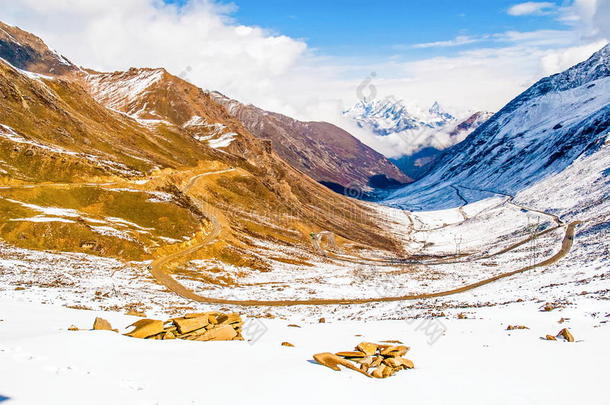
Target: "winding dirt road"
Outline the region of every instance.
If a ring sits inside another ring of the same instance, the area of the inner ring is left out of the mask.
[[[510,272],[504,273],[470,284],[449,290],[422,294],[415,294],[391,297],[340,299],[281,300],[242,300],[215,298],[202,296],[187,288],[170,276],[164,269],[172,261],[191,254],[205,246],[215,242],[221,231],[221,227],[216,218],[210,215],[209,218],[212,223],[212,230],[201,242],[187,249],[155,260],[150,267],[151,274],[158,282],[181,297],[202,303],[244,306],[269,306],[344,305],[363,304],[379,302],[392,302],[434,298],[458,294],[475,289],[502,279],[537,268],[548,266],[557,262],[569,253],[573,245],[576,226],[582,222],[578,221],[573,222],[566,226],[566,231],[562,243],[561,249],[551,257],[541,262],[524,267]],[[235,169],[229,169],[221,171],[211,172],[192,177],[182,191],[187,193],[200,177],[224,173]]]

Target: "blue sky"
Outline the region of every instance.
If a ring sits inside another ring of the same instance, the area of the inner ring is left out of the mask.
[[[383,0],[374,2],[363,0],[306,1],[288,0],[235,0],[224,4],[234,4],[236,9],[231,15],[241,24],[265,28],[277,33],[304,40],[311,48],[324,55],[364,58],[400,56],[406,59],[411,59],[435,55],[450,55],[463,50],[482,46],[501,47],[503,43],[496,41],[476,41],[462,46],[419,48],[412,48],[415,44],[445,41],[459,36],[476,37],[509,31],[527,32],[537,30],[552,30],[565,28],[564,24],[554,18],[559,7],[567,2],[549,1],[558,7],[555,11],[548,9],[540,13],[515,16],[508,13],[509,8],[520,2],[512,0],[434,0],[409,0],[405,1]],[[186,0],[164,0],[169,3],[184,3]]]

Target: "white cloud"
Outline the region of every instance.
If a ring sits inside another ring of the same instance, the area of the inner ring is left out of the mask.
[[[610,0],[597,0],[597,9],[593,17],[593,24],[597,27],[599,35],[604,37],[606,40],[610,40]]]
[[[2,3],[0,17],[40,36],[76,63],[99,70],[123,70],[133,66],[164,67],[176,75],[181,74],[202,87],[216,89],[252,102],[268,97],[272,99],[281,95],[277,85],[287,73],[292,72],[306,58],[307,46],[304,42],[270,32],[258,27],[240,25],[230,18],[231,8],[205,0],[193,0],[182,9],[166,5],[160,0],[21,0]]]
[[[556,10],[556,5],[551,2],[523,2],[510,7],[507,11],[509,15],[517,16],[532,15],[544,15],[549,14]]]
[[[602,47],[607,41],[601,40],[587,45],[567,48],[550,52],[541,59],[541,62],[544,75],[548,75],[563,71],[586,59]]]
[[[610,0],[575,0],[571,6],[566,8],[563,17],[563,21],[573,26],[582,32],[584,36],[594,38],[604,38],[610,41]]]
[[[458,36],[451,40],[423,43],[413,45],[412,48],[424,48],[445,47],[451,47],[460,46],[477,42],[479,42],[484,39],[470,36],[466,36],[462,35],[463,36]]]

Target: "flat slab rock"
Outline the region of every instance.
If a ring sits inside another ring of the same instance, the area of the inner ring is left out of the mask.
[[[240,315],[236,313],[204,312],[206,313],[192,313],[176,318],[172,318],[166,321],[151,319],[140,319],[127,327],[132,329],[124,336],[143,339],[166,340],[181,339],[199,341],[236,340],[243,340],[241,332],[243,321]],[[108,321],[100,318],[96,318],[93,327],[94,330],[114,330]]]
[[[131,331],[125,335],[128,336],[138,338],[146,338],[164,332],[164,326],[162,321],[158,320],[147,319],[143,319],[137,321],[129,326],[135,328]]]
[[[355,351],[344,351],[333,354],[328,352],[315,354],[313,357],[316,362],[336,371],[341,371],[341,366],[360,373],[368,377],[381,378],[386,378],[395,374],[400,371],[414,368],[414,363],[410,360],[402,357],[408,352],[409,347],[402,345],[377,344],[368,342],[363,342],[356,346]]]

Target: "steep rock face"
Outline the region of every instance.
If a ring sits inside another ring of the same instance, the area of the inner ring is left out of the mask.
[[[27,71],[41,74],[58,75],[62,75],[71,72],[77,71],[78,67],[73,64],[60,54],[48,48],[44,42],[39,38],[27,32],[0,22],[0,58],[4,59],[16,67]]]
[[[230,99],[219,93],[210,93],[214,99],[225,106],[229,112],[245,125],[248,130],[257,137],[271,141],[273,149],[288,163],[318,181],[326,183],[333,183],[347,188],[365,189],[371,186],[371,179],[382,176],[405,184],[411,180],[402,173],[382,155],[365,145],[347,132],[336,126],[325,122],[302,122],[280,114],[268,112],[251,105],[245,105]]]
[[[394,193],[388,200],[388,204],[424,209],[440,208],[458,205],[462,203],[454,188],[461,187],[511,194],[523,189],[552,174],[560,172],[580,156],[598,149],[606,141],[610,124],[610,46],[606,46],[589,59],[561,73],[542,79],[511,102],[481,126],[464,141],[448,151],[427,177]]]

